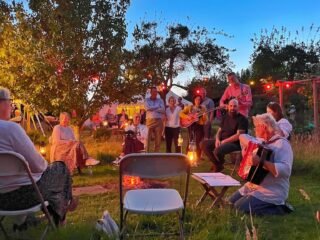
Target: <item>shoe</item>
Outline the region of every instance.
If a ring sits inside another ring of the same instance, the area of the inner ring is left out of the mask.
[[[85,165],[88,166],[94,166],[99,164],[100,162],[101,161],[92,158],[88,158],[87,160],[86,158],[86,162]]]

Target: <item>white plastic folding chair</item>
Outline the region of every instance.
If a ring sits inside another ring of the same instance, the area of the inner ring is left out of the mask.
[[[4,210],[0,210],[0,228],[7,239],[10,239],[2,223],[6,216],[20,216],[37,213],[42,210],[45,215],[48,221],[48,223],[43,233],[42,234],[40,239],[44,239],[50,225],[53,229],[57,229],[56,228],[55,224],[48,211],[47,206],[50,204],[44,200],[39,190],[39,189],[32,176],[28,163],[23,156],[17,153],[9,151],[0,151],[0,182],[1,178],[11,176],[17,176],[21,175],[25,176],[29,178],[39,199],[40,203],[30,208],[21,210],[14,210],[10,211]],[[11,188],[18,187],[14,184],[8,186],[2,186],[7,188]]]
[[[189,187],[190,163],[186,155],[175,153],[137,153],[135,154],[128,154],[121,159],[119,171],[120,199],[120,230],[121,238],[125,237],[125,224],[128,213],[151,215],[165,214],[175,212],[178,214],[180,232],[179,230],[180,239],[184,239],[183,225]],[[123,175],[137,176],[148,179],[163,178],[186,175],[183,200],[180,194],[177,190],[168,188],[160,189],[148,188],[150,189],[137,189],[127,191],[123,198]]]

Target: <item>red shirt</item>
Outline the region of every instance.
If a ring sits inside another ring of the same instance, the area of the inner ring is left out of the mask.
[[[226,100],[232,97],[237,99],[239,103],[239,113],[240,113],[246,117],[248,117],[249,111],[252,105],[252,96],[250,86],[241,83],[238,85],[234,85],[230,86],[230,85],[226,88],[223,95],[220,100],[220,106],[224,105],[225,100]]]

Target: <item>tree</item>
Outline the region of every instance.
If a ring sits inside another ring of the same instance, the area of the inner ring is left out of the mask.
[[[229,50],[216,44],[211,32],[204,28],[199,27],[194,30],[181,24],[169,25],[166,29],[166,33],[163,37],[159,32],[157,22],[142,22],[140,26],[136,26],[133,34],[134,40],[133,39],[134,47],[132,51],[132,59],[130,64],[127,69],[131,69],[132,75],[137,81],[141,82],[145,88],[152,85],[162,86],[162,98],[165,99],[166,94],[174,84],[174,79],[181,73],[187,70],[194,71],[199,74],[219,73],[224,72],[228,69],[229,64]]]
[[[0,52],[9,51],[10,53],[0,56],[2,62],[6,62],[8,66],[0,69],[0,75],[6,74],[10,79],[9,86],[16,96],[39,108],[54,112],[76,110],[78,126],[82,124],[88,117],[94,113],[105,103],[109,103],[122,98],[119,87],[125,84],[120,76],[122,72],[123,48],[127,34],[125,23],[125,13],[130,0],[112,0],[83,0],[73,1],[57,0],[53,1],[45,0],[29,0],[29,10],[24,9],[22,4],[8,4],[2,7],[8,8],[9,12],[6,16],[6,21],[1,21],[1,29],[5,29],[5,33],[11,37],[5,39],[0,47]],[[17,54],[17,59],[22,61],[11,61],[12,53]],[[131,92],[126,97],[132,96],[135,92]]]
[[[293,34],[284,27],[280,30],[273,28],[269,34],[267,30],[261,31],[260,37],[256,35],[251,40],[254,46],[254,51],[251,56],[252,70],[253,77],[257,79],[270,77],[274,80],[285,79],[294,80],[306,74],[311,74],[315,73],[320,59],[320,38],[319,34],[320,28],[313,25],[311,25],[307,36],[304,36],[305,28],[301,27],[301,31],[296,31],[295,35]]]

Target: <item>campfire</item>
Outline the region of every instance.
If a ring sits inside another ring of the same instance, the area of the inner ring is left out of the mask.
[[[140,187],[143,183],[143,182],[140,177],[132,176],[125,175],[124,177],[123,175],[123,185],[128,188],[136,188]]]

